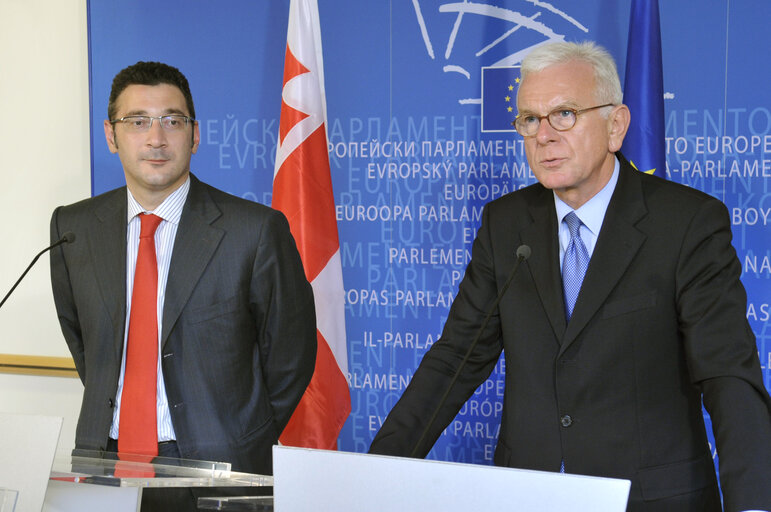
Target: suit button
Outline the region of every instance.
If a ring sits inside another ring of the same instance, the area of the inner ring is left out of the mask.
[[[107,402],[107,404],[109,408],[113,408],[114,406],[114,402],[112,398],[109,398]]]
[[[570,415],[565,415],[560,418],[561,425],[566,428],[571,426],[573,421]]]

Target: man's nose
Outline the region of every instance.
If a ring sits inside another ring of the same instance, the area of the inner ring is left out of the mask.
[[[162,146],[166,145],[166,134],[164,129],[161,124],[161,119],[152,119],[152,123],[147,133],[147,144],[155,147]]]
[[[543,117],[539,123],[538,129],[535,135],[536,139],[539,143],[544,144],[552,140],[555,140],[558,136],[558,131],[552,127],[547,117]]]

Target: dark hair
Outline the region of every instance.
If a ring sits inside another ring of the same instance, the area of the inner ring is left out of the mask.
[[[108,119],[113,120],[117,112],[116,101],[120,94],[130,85],[151,85],[167,84],[177,87],[183,94],[191,117],[195,118],[195,112],[192,97],[187,79],[177,68],[158,62],[145,62],[141,61],[123,69],[114,77],[108,104]]]

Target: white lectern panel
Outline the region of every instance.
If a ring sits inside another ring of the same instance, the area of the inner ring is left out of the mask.
[[[18,491],[15,512],[39,512],[43,506],[46,490],[62,424],[63,418],[57,417],[0,413],[0,487]]]
[[[630,481],[584,476],[382,456],[274,446],[274,487],[275,509],[280,512],[305,512],[309,510],[361,511],[428,510],[456,511],[501,510],[516,510],[520,512],[542,512],[546,510],[569,510],[573,512],[625,512],[630,486]]]

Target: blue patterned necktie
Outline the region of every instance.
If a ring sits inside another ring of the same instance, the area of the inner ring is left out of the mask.
[[[583,224],[574,212],[570,212],[563,220],[567,225],[570,233],[570,240],[565,253],[563,261],[563,287],[565,300],[566,314],[566,320],[570,320],[589,262],[589,257],[588,252],[584,243],[580,236],[579,228]]]

